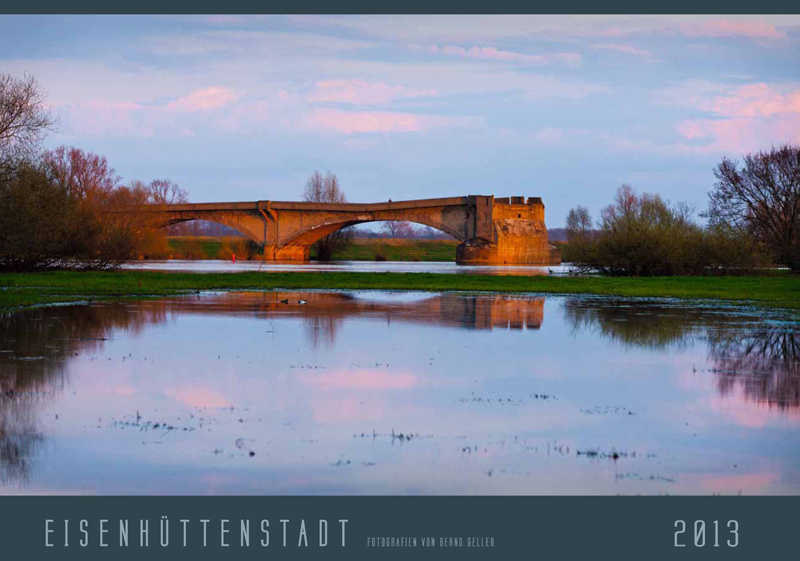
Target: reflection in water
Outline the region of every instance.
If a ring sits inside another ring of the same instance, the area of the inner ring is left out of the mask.
[[[232,292],[205,296],[86,306],[47,307],[0,315],[1,351],[0,356],[0,482],[26,481],[35,454],[44,438],[36,426],[37,408],[43,400],[52,399],[64,384],[63,376],[70,357],[99,350],[115,330],[123,330],[136,335],[149,325],[162,323],[175,314],[218,316],[226,314],[252,316],[272,322],[275,318],[298,316],[302,318],[307,339],[314,348],[321,342],[334,345],[337,331],[348,317],[379,317],[389,322],[398,321],[479,329],[505,328],[512,329],[539,329],[543,315],[543,298],[523,299],[504,296],[482,297],[444,294],[407,302],[367,300],[345,293],[303,292]]]
[[[0,429],[0,484],[27,480],[36,453],[45,440],[37,426],[37,414],[43,402],[54,399],[64,385],[64,375],[69,359],[83,352],[91,352],[98,349],[111,331],[119,328],[138,333],[145,325],[161,322],[166,318],[166,308],[158,307],[145,310],[133,310],[125,304],[112,304],[104,306],[78,306],[48,307],[18,312],[5,312],[0,315]]]
[[[322,340],[330,344],[335,342],[337,331],[347,317],[380,318],[389,323],[394,321],[475,329],[539,329],[542,323],[544,299],[502,295],[482,296],[455,294],[450,293],[425,297],[411,301],[395,300],[376,300],[356,296],[350,293],[328,292],[235,292],[208,296],[198,299],[159,300],[146,305],[167,307],[170,312],[206,315],[233,314],[254,315],[272,320],[279,317],[298,316],[303,319],[308,340],[315,346]]]
[[[751,401],[773,405],[781,409],[800,408],[800,332],[796,328],[768,329],[761,328],[745,332],[726,332],[714,331],[709,334],[709,354],[716,363],[719,391],[723,394],[730,394],[737,384],[743,389],[744,396]]]
[[[591,330],[625,346],[661,350],[680,348],[698,341],[705,341],[712,364],[712,371],[716,373],[719,392],[723,395],[730,395],[738,385],[748,401],[775,406],[781,409],[800,408],[800,333],[795,324],[783,324],[765,325],[749,316],[718,313],[703,307],[651,305],[622,300],[607,302],[600,307],[590,299],[573,298],[563,302],[567,320],[574,331]]]
[[[0,493],[22,490],[116,493],[468,493],[769,492],[800,492],[800,481],[780,473],[800,473],[795,434],[800,398],[800,334],[792,322],[757,317],[764,310],[714,308],[598,298],[371,292],[228,292],[166,299],[42,308],[0,315]]]

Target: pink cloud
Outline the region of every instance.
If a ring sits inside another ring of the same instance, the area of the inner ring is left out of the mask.
[[[713,152],[742,153],[765,149],[785,142],[792,143],[800,143],[800,113],[791,116],[775,117],[767,119],[747,118],[723,119],[699,119],[683,121],[676,126],[676,130],[688,140],[697,140],[708,139],[710,143],[699,146],[681,146],[682,151],[691,152]]]
[[[784,142],[800,143],[800,90],[785,89],[781,90],[764,83],[754,83],[735,88],[728,93],[714,96],[709,100],[697,100],[697,107],[719,116],[712,119],[693,119],[682,121],[675,126],[677,132],[687,140],[699,140],[708,139],[709,142],[701,146],[681,146],[686,151],[708,151],[741,152],[763,149]]]
[[[308,99],[313,102],[327,102],[346,103],[360,105],[382,105],[394,100],[430,96],[434,96],[438,93],[434,90],[412,90],[399,86],[390,86],[381,82],[370,82],[358,79],[339,79],[337,80],[325,80],[317,82],[315,91]]]
[[[220,108],[238,99],[239,95],[231,89],[223,87],[210,87],[207,88],[195,90],[183,97],[177,99],[167,104],[167,109],[182,112],[187,112],[192,113],[207,110]]]
[[[142,103],[131,101],[111,101],[99,99],[73,104],[64,108],[69,118],[70,132],[99,136],[153,137],[157,132],[165,132],[184,137],[195,135],[195,130],[184,121],[193,113],[221,108],[237,100],[241,96],[232,90],[224,87],[211,87],[193,91],[166,104]],[[228,127],[232,119],[245,120],[265,120],[268,115],[268,104],[263,101],[255,101],[234,109],[233,114],[216,115],[212,124],[224,129]]]
[[[333,109],[316,109],[303,119],[303,126],[310,130],[323,130],[334,131],[346,134],[360,133],[395,132],[420,132],[435,128],[472,126],[476,123],[475,119],[404,113],[373,111],[344,111]]]
[[[731,94],[714,97],[710,102],[703,104],[703,108],[725,116],[736,117],[748,117],[767,116],[794,113],[800,113],[800,89],[782,93],[764,83],[755,83],[736,88]]]
[[[128,136],[149,137],[154,135],[154,125],[148,121],[143,113],[145,107],[135,102],[113,102],[105,100],[93,100],[85,102],[78,103],[65,108],[71,131],[94,136]]]
[[[686,24],[682,27],[682,31],[686,36],[709,37],[743,37],[755,39],[765,39],[774,40],[786,38],[786,32],[778,29],[773,25],[761,22],[753,21],[733,21],[726,19],[722,19],[695,24]]]
[[[625,44],[595,44],[591,48],[601,50],[609,50],[629,54],[636,56],[645,57],[651,56],[651,52],[647,50],[641,49]]]
[[[570,53],[537,54],[533,55],[502,50],[491,47],[476,47],[466,48],[450,45],[441,46],[433,45],[426,48],[412,45],[412,50],[424,50],[431,53],[477,59],[540,65],[549,64],[553,62],[558,62],[569,65],[578,65],[581,61],[581,55]]]

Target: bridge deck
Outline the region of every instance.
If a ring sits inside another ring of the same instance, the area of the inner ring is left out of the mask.
[[[450,206],[468,205],[469,197],[458,197],[425,199],[376,203],[330,203],[308,202],[273,201],[227,202],[192,203],[182,204],[145,205],[115,209],[110,212],[132,212],[136,211],[155,212],[185,212],[208,211],[235,211],[267,209],[280,210],[352,212],[369,212]]]

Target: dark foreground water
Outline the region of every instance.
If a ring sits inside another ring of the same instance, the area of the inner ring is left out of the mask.
[[[704,304],[592,298],[350,292],[241,292],[144,301],[44,308],[0,315],[0,493],[159,494],[482,494],[800,494],[800,331],[797,324],[779,312]]]

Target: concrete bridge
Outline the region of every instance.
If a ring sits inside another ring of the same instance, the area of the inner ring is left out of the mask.
[[[192,220],[204,220],[220,223],[235,229],[264,247],[264,258],[270,260],[308,260],[311,246],[317,241],[339,229],[362,223],[378,221],[407,221],[426,225],[445,232],[462,242],[457,248],[456,262],[467,264],[560,264],[560,252],[549,244],[544,219],[544,205],[540,198],[515,197],[496,199],[492,196],[464,196],[456,197],[365,204],[267,201],[150,205],[117,209],[110,213],[143,213],[155,228]]]

